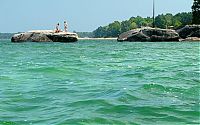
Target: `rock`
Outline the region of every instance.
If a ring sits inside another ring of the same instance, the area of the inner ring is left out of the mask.
[[[29,41],[34,42],[54,42],[49,38],[46,36],[48,35],[37,33],[33,33],[33,34],[30,39]]]
[[[12,42],[25,42],[29,41],[34,42],[76,42],[78,39],[78,35],[76,33],[62,32],[56,33],[52,30],[34,30],[36,31],[31,31],[23,33],[15,34],[11,39]]]
[[[185,39],[180,40],[182,41],[186,41],[191,42],[196,41],[200,42],[200,37],[188,37]]]
[[[200,29],[195,32],[190,34],[192,35],[188,36],[190,37],[196,37],[200,38]]]
[[[176,31],[178,32],[180,37],[184,39],[188,37],[200,37],[200,25],[186,25],[186,26]]]
[[[179,41],[179,36],[177,32],[176,34],[176,31],[169,29],[162,29],[156,28],[144,27],[146,28],[142,28],[131,30],[127,32],[123,33],[118,37],[118,41],[138,41],[143,42],[147,41],[151,42],[168,41]]]
[[[21,42],[30,41],[30,37],[31,38],[33,34],[31,33],[30,33],[26,32],[28,33],[23,33],[15,34],[11,39],[12,42]]]
[[[73,34],[61,35],[63,34],[58,35],[60,34],[55,35],[57,34],[50,34],[46,36],[54,42],[74,42],[78,40],[78,38],[73,36],[76,36]]]

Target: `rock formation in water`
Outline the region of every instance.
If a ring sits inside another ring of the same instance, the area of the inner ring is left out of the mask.
[[[127,32],[123,33],[118,37],[118,41],[131,41],[129,42],[136,41],[144,42],[147,41],[151,42],[168,41],[179,41],[179,37],[180,38],[178,33],[174,30],[168,29],[162,29],[156,28],[144,27],[146,28],[142,28],[131,30]]]
[[[55,31],[51,30],[34,30],[36,31],[32,31],[16,34],[11,38],[12,43],[13,42],[28,42],[26,41],[35,42],[76,42],[78,39],[78,35],[75,33],[63,32],[55,33]]]
[[[176,31],[178,32],[180,37],[184,39],[188,38],[189,37],[195,37],[200,38],[200,25],[186,25],[186,26]]]

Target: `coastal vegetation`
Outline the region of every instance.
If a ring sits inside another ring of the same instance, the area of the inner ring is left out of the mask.
[[[115,21],[106,26],[101,26],[97,28],[97,29],[93,31],[93,36],[96,37],[106,37],[104,38],[111,37],[118,37],[118,35],[129,30],[138,28],[143,27],[152,27],[153,19],[150,17],[143,18],[143,17],[138,16],[136,17],[132,17],[129,19],[121,22],[117,21]],[[165,29],[169,28],[174,29],[178,29],[185,26],[185,25],[192,24],[192,13],[190,12],[184,12],[174,15],[169,13],[165,14],[162,14],[155,17],[155,25],[156,27]]]
[[[192,19],[193,24],[200,24],[200,0],[194,0],[194,2],[192,7],[193,21]]]
[[[94,37],[93,32],[78,32],[74,31],[72,32],[77,33],[80,38],[93,38]]]

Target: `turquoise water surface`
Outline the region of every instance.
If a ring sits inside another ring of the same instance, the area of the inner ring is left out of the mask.
[[[119,43],[113,40],[105,41],[101,40],[92,41],[82,40],[76,43],[12,43],[8,40],[0,40],[0,125],[81,125],[99,125],[103,124],[108,125],[184,125],[200,124],[200,98],[199,94],[200,86],[200,71],[199,67],[200,59],[200,44],[197,42],[171,43],[173,42],[163,43],[131,43],[127,42],[123,43]]]

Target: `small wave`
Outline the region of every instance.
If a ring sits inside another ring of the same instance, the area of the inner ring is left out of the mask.
[[[101,106],[103,106],[108,107],[113,105],[111,104],[105,100],[101,99],[92,99],[90,100],[85,100],[73,102],[68,104],[68,106],[70,106],[75,107],[73,106],[77,107],[90,106],[88,105],[93,106],[98,106],[96,107]]]

